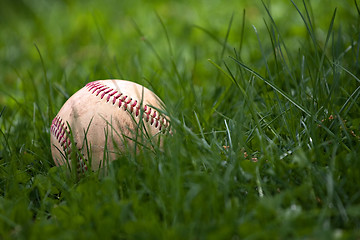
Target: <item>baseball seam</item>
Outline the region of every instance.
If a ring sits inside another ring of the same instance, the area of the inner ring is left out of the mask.
[[[70,133],[68,129],[68,125],[67,127],[65,123],[59,116],[56,116],[53,120],[51,126],[50,131],[57,140],[58,142],[66,153],[69,154],[71,153],[71,147],[70,149],[71,143],[70,139],[69,137]]]
[[[154,109],[147,105],[145,105],[142,107],[140,102],[116,90],[97,81],[91,82],[86,85],[86,87],[90,93],[100,97],[100,99],[105,99],[107,103],[109,102],[113,104],[113,105],[117,105],[119,109],[122,108],[127,111],[139,118],[141,106],[143,111],[142,117],[144,121],[150,123],[150,125],[156,128],[160,131],[169,127],[169,123],[167,119]]]

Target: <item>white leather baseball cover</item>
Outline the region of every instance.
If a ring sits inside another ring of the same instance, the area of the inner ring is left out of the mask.
[[[75,144],[82,156],[78,160],[86,170],[88,165],[88,159],[91,158],[91,164],[93,171],[105,165],[104,158],[104,152],[109,155],[105,159],[114,160],[117,156],[117,152],[125,150],[125,148],[134,146],[135,142],[148,145],[150,138],[156,145],[158,142],[158,136],[169,129],[169,122],[167,118],[159,113],[158,109],[162,109],[164,105],[158,97],[150,90],[138,84],[129,81],[121,80],[101,80],[88,83],[85,87],[78,91],[67,100],[52,122],[51,129],[51,150],[54,161],[57,166],[65,164],[69,161],[70,166],[71,161],[70,156],[72,146],[70,134],[70,129]]]

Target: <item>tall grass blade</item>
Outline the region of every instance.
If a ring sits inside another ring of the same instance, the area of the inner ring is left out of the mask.
[[[244,89],[238,82],[232,74],[230,70],[229,73],[225,72],[221,67],[210,59],[208,59],[208,61],[224,74],[225,74],[225,76],[231,80],[239,89],[244,95],[245,96],[247,96],[246,91]],[[229,69],[225,63],[226,68],[229,70]]]
[[[228,39],[230,32],[233,20],[234,14],[232,14],[229,22],[225,38],[223,42],[223,44],[221,52],[220,59],[223,59],[227,44]]]
[[[263,81],[277,92],[287,99],[290,102],[300,110],[307,115],[311,117],[312,115],[310,112],[292,98],[289,95],[279,88],[277,86],[261,76],[260,74],[240,62],[236,59],[232,57],[231,57],[233,60],[243,68],[257,77]]]
[[[52,107],[53,106],[52,101],[52,89],[51,82],[48,80],[47,73],[44,61],[41,53],[39,48],[38,48],[37,44],[34,43],[34,45],[39,55],[41,61],[43,72],[44,77],[45,81],[45,89],[47,89],[47,94],[46,92],[48,103],[49,108],[48,110],[48,114],[47,123],[49,124],[53,116]]]

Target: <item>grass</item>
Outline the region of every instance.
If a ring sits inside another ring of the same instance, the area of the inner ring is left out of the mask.
[[[134,1],[130,3],[114,1],[55,1],[51,4],[38,0],[31,3],[27,1],[6,2],[0,11],[0,62],[0,142],[0,239],[281,239],[360,239],[360,164],[359,63],[360,15],[357,1],[328,1],[325,9],[321,1],[240,1],[197,3],[155,1],[151,2]],[[167,137],[163,150],[152,152],[145,149],[137,155],[124,154],[112,164],[107,175],[102,177],[96,172],[88,172],[80,179],[68,174],[68,169],[54,166],[50,150],[49,129],[52,120],[67,98],[89,81],[108,78],[126,79],[140,83],[153,90],[166,104],[175,134]]]

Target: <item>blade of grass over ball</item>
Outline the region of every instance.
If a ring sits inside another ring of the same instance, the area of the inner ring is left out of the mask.
[[[99,170],[103,172],[101,173],[104,174],[109,170],[110,159],[109,154],[108,142],[109,136],[109,131],[108,124],[105,129],[104,127],[104,134],[105,138],[104,143],[104,147],[102,161],[104,165],[102,166],[104,167]]]
[[[88,168],[91,169],[92,167],[92,162],[91,147],[92,147],[88,140],[88,133],[91,125],[94,118],[93,116],[90,120],[86,130],[84,130],[84,135],[83,146],[87,147],[86,148],[87,158],[88,158],[86,163]]]

